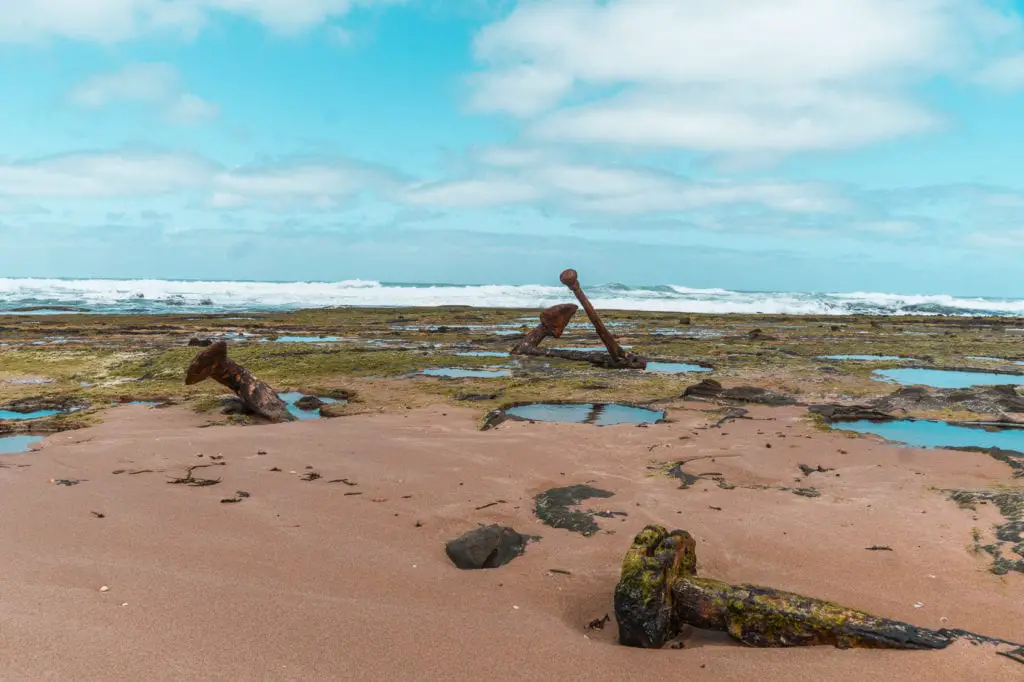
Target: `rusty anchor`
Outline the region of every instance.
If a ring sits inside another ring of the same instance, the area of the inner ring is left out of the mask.
[[[208,379],[212,379],[233,391],[248,410],[273,422],[294,421],[295,417],[287,410],[287,405],[268,384],[256,378],[250,371],[227,356],[227,344],[223,341],[217,341],[204,349],[195,356],[186,373],[185,384],[192,385]]]
[[[578,309],[577,305],[569,303],[553,306],[543,311],[540,316],[540,324],[525,337],[511,352],[515,354],[557,357],[565,359],[584,361],[603,367],[621,369],[645,369],[647,361],[640,356],[626,352],[603,323],[579,284],[577,271],[568,269],[561,273],[560,279],[574,294],[581,304],[607,350],[607,354],[563,349],[546,349],[540,347],[540,342],[549,337],[560,338],[565,328]]]

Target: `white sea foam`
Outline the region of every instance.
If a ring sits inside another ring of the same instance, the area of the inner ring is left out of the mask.
[[[363,280],[331,282],[252,282],[127,280],[0,279],[0,312],[26,307],[47,306],[70,306],[96,312],[125,313],[261,311],[340,306],[397,306],[420,307],[446,305],[511,308],[539,308],[574,300],[565,287],[540,285],[440,285],[394,284]],[[924,314],[1024,316],[1024,299],[963,298],[947,295],[909,295],[868,292],[842,293],[740,292],[717,289],[695,289],[677,285],[631,287],[619,284],[587,285],[586,290],[595,306],[605,309],[639,310],[690,313],[745,313],[838,315],[861,314]]]

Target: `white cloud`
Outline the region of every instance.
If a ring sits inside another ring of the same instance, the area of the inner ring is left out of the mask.
[[[983,0],[777,0],[768,3],[749,0],[537,0],[522,4],[507,17],[482,29],[475,39],[475,56],[483,68],[469,77],[472,107],[480,111],[503,112],[531,120],[527,130],[549,141],[609,142],[639,147],[673,147],[708,151],[771,153],[852,147],[907,134],[935,130],[940,120],[904,95],[907,86],[937,74],[960,73],[974,65],[984,38],[1017,34],[1017,20],[993,9]]]
[[[988,65],[977,74],[977,81],[981,84],[995,89],[1006,90],[1014,90],[1024,87],[1024,53],[1020,53],[1001,58]]]
[[[558,160],[553,156],[534,151],[499,148],[492,150],[483,150],[477,155],[486,165],[475,177],[410,186],[397,197],[399,201],[421,205],[452,207],[470,207],[532,205],[556,206],[572,212],[626,214],[666,213],[705,208],[750,204],[780,211],[810,213],[845,210],[846,202],[826,187],[809,183],[753,182],[696,182],[671,174],[648,169],[619,166],[604,166]]]
[[[848,148],[904,134],[938,129],[942,124],[938,118],[922,108],[898,98],[870,93],[815,88],[798,91],[708,90],[655,92],[647,91],[608,98],[599,102],[558,110],[527,127],[528,134],[544,139],[583,142],[607,141],[637,147],[673,147],[712,152],[781,152]]]
[[[230,169],[200,157],[168,153],[78,153],[0,165],[0,199],[38,198],[67,199],[152,197],[174,194],[200,198],[210,207],[225,209],[258,206],[274,208],[324,208],[366,190],[385,192],[397,181],[384,170],[347,160],[289,161]]]
[[[408,188],[399,196],[399,200],[405,203],[422,206],[451,207],[483,207],[531,203],[543,197],[543,193],[532,184],[509,177],[495,177],[493,178],[461,180],[419,184]]]
[[[190,37],[201,31],[210,19],[218,14],[228,14],[255,21],[277,32],[291,34],[302,32],[327,22],[343,18],[357,7],[402,4],[408,0],[24,0],[3,0],[3,19],[0,23],[0,42],[26,43],[55,37],[103,43],[115,43],[153,34],[167,34]]]
[[[0,165],[0,196],[63,198],[122,197],[156,195],[197,189],[203,181],[211,176],[215,166],[202,159],[178,154],[145,154],[81,153]]]
[[[72,90],[69,96],[70,101],[77,106],[96,109],[121,101],[144,103],[159,108],[169,122],[181,124],[190,124],[212,119],[218,114],[218,107],[196,95],[185,91],[178,72],[174,65],[163,63],[139,63],[128,65],[116,72],[93,76]]]

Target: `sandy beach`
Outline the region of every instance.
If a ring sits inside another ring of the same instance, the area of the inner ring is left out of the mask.
[[[986,647],[960,643],[940,652],[841,650],[830,647],[777,650],[748,649],[714,633],[689,632],[682,649],[640,650],[618,646],[611,598],[622,558],[634,534],[649,522],[689,530],[698,541],[699,573],[732,582],[750,582],[790,590],[927,627],[961,628],[1017,641],[1024,635],[1024,575],[996,576],[969,546],[972,529],[999,520],[989,505],[974,513],[957,507],[934,489],[988,487],[1012,481],[1008,467],[979,453],[910,449],[813,429],[799,407],[751,408],[750,417],[714,427],[708,404],[677,402],[669,407],[669,423],[640,427],[512,422],[481,432],[478,411],[441,404],[394,412],[275,425],[203,427],[206,418],[182,407],[123,406],[107,411],[100,425],[52,435],[30,453],[0,456],[0,503],[6,531],[0,535],[0,678],[5,680],[676,679],[740,680],[1021,679],[1021,665]],[[480,571],[458,571],[445,555],[444,544],[480,523],[499,523],[542,538],[506,567]],[[615,493],[582,507],[629,514],[596,520],[602,530],[591,537],[543,525],[533,513],[533,496],[549,488],[584,482]],[[687,490],[649,466],[691,458],[686,472],[715,475],[736,487],[727,490],[704,478]],[[216,464],[193,473],[221,481],[205,488],[167,484],[194,464]],[[810,486],[822,493],[811,499],[777,488]],[[613,618],[602,630],[586,626],[607,614]],[[799,463],[835,471],[801,474]]]

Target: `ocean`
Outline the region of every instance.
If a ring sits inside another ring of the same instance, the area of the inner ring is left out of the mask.
[[[223,281],[26,279],[0,278],[0,313],[28,313],[81,312],[127,314],[190,313],[242,313],[343,306],[424,307],[442,305],[538,309],[575,299],[565,287],[542,285],[470,285],[394,283],[356,280],[333,282],[257,282]],[[673,285],[631,286],[611,283],[587,285],[584,290],[597,308],[692,313],[734,313],[839,315],[862,314],[883,315],[1024,316],[1024,299],[970,298],[947,295],[911,295],[865,292],[841,293],[748,292],[719,289],[696,289]]]

